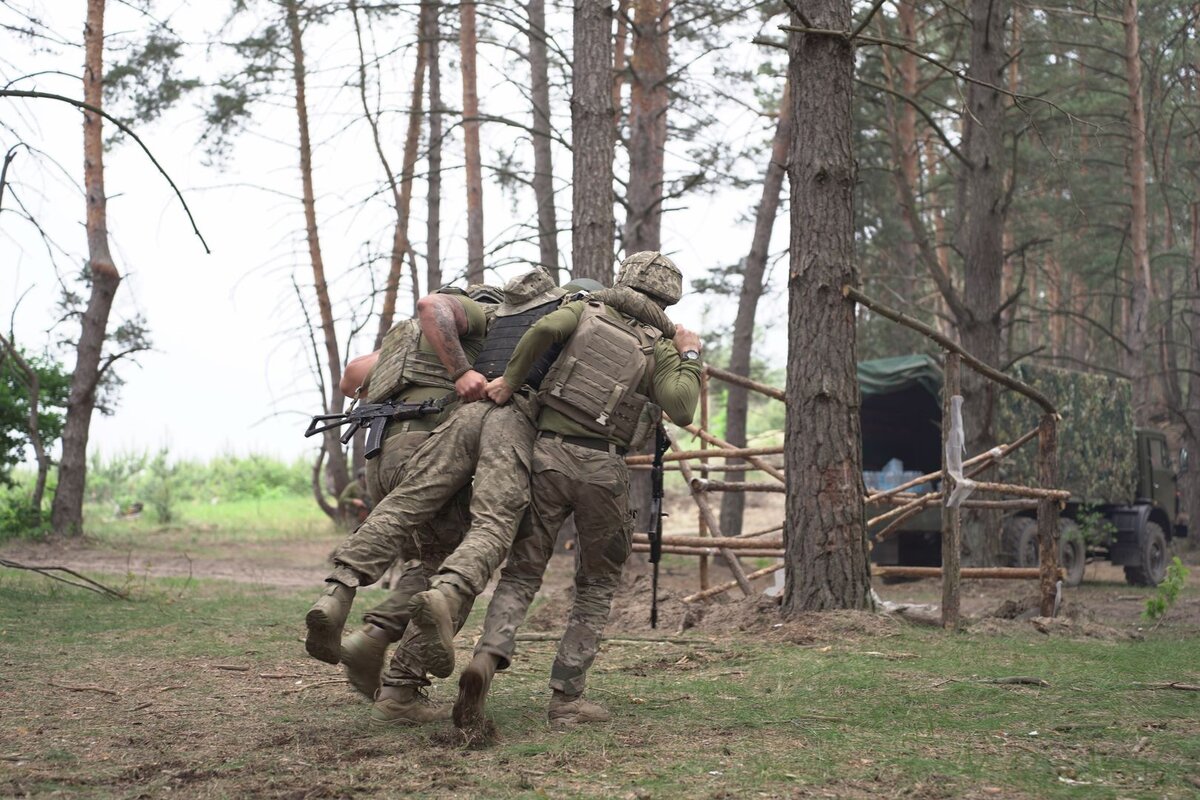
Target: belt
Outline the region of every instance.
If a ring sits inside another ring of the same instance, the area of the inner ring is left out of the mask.
[[[628,449],[602,439],[561,434],[553,431],[541,431],[538,438],[553,439],[569,444],[589,449],[608,453],[620,456],[626,455]]]

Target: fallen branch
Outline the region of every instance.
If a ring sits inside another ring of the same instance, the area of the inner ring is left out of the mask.
[[[1003,685],[1030,685],[1042,687],[1048,687],[1051,685],[1046,681],[1037,677],[1027,676],[1012,676],[1006,677],[980,680],[979,682],[983,683]]]
[[[1135,682],[1135,685],[1148,689],[1157,690],[1200,691],[1200,685],[1191,684],[1179,682],[1157,683],[1147,683]]]
[[[683,644],[714,644],[713,640],[690,637],[639,637],[625,636],[613,637],[603,636],[600,641],[608,643],[629,644],[649,644],[660,643]],[[514,636],[516,641],[537,642],[559,642],[563,636],[558,633],[533,632],[519,633]]]
[[[216,664],[211,667],[217,670],[240,672],[247,672],[251,668],[248,666],[225,664]]]
[[[295,688],[287,690],[283,694],[293,694],[305,691],[312,688],[334,685],[348,685],[349,681],[343,677],[338,679],[334,679],[316,682]]]
[[[731,581],[726,583],[697,592],[682,598],[682,602],[689,603],[710,598],[740,586],[737,581]],[[781,562],[752,572],[746,575],[747,580],[751,580],[771,574],[783,568],[785,564]]]
[[[0,566],[12,569],[31,571],[72,586],[115,598],[123,600],[129,600],[127,593],[116,590],[89,578],[69,568],[61,566],[45,566],[27,565],[8,559],[0,558]],[[54,574],[52,572],[62,572],[84,582],[78,583]]]
[[[52,681],[47,681],[47,685],[52,687],[75,692],[86,692],[90,691],[112,696],[119,696],[119,692],[98,686],[88,685],[75,686],[71,685],[59,684]]]

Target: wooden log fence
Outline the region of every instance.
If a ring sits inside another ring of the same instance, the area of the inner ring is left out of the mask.
[[[974,493],[1007,495],[1009,499],[967,498],[955,508],[943,508],[942,567],[871,566],[873,576],[942,577],[942,626],[953,629],[959,625],[959,579],[1039,579],[1042,614],[1052,615],[1056,584],[1062,573],[1058,566],[1055,532],[1059,507],[1070,497],[1069,492],[1045,488],[1057,482],[1057,410],[1043,393],[985,364],[931,327],[869,298],[854,287],[845,286],[843,295],[876,313],[932,339],[945,351],[943,437],[950,432],[950,398],[960,393],[960,362],[987,379],[1027,396],[1045,412],[1038,426],[1015,440],[962,461],[963,476],[971,479],[1031,441],[1038,439],[1038,487],[983,481],[974,482]],[[784,469],[763,457],[783,455],[783,447],[738,447],[709,432],[708,378],[736,385],[786,403],[784,391],[708,364],[701,377],[700,425],[686,425],[686,430],[700,440],[699,450],[683,450],[673,438],[664,469],[681,472],[697,508],[697,535],[668,535],[663,537],[663,552],[700,557],[700,591],[682,598],[685,603],[702,601],[739,587],[747,597],[753,593],[749,582],[783,569],[783,561],[746,574],[737,557],[784,557],[783,536],[767,537],[784,529],[781,525],[732,537],[721,537],[719,523],[705,495],[711,492],[786,493]],[[1039,568],[961,567],[957,559],[961,550],[961,513],[962,509],[1037,510],[1040,564]],[[941,503],[954,488],[946,460],[946,443],[943,438],[943,467],[889,489],[871,492],[864,498],[866,504],[894,506],[866,521],[868,528],[889,523],[873,535],[877,543],[895,534],[904,522],[934,503]],[[727,481],[695,476],[690,461],[698,461],[702,476],[712,471],[735,472],[762,471],[780,483]],[[720,554],[729,566],[735,580],[708,587],[708,557]],[[653,458],[649,454],[625,459],[632,470],[650,469]],[[634,552],[649,552],[649,538],[644,534],[633,534]],[[940,479],[940,491],[916,494],[907,490]],[[713,458],[745,460],[719,467],[709,463]]]

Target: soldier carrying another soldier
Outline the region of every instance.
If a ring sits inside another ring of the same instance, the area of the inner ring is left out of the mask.
[[[487,610],[485,623],[473,659],[460,678],[460,691],[453,715],[456,726],[469,729],[482,722],[486,697],[494,672],[510,665],[518,629],[539,586],[562,522],[574,511],[577,530],[575,593],[569,620],[551,671],[548,717],[556,725],[607,720],[607,710],[583,698],[587,670],[593,663],[623,566],[631,551],[632,515],[628,508],[629,477],[624,454],[653,436],[663,412],[678,425],[690,424],[699,398],[701,371],[699,338],[695,333],[676,326],[673,345],[663,338],[663,332],[592,299],[568,303],[533,326],[518,343],[505,374],[487,384],[490,399],[503,405],[523,382],[527,384],[530,368],[546,353],[562,349],[549,373],[539,381],[541,406],[533,455],[532,500]],[[680,300],[683,276],[671,260],[657,252],[638,252],[623,260],[616,285],[633,289],[665,307]],[[428,655],[439,645],[433,638],[425,648]],[[413,600],[437,592],[434,588]],[[413,618],[424,629],[425,621]]]

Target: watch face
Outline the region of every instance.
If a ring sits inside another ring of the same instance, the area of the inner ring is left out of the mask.
[[[700,356],[699,352],[695,350],[688,350],[683,353],[683,357],[685,360],[692,361],[698,360]]]

